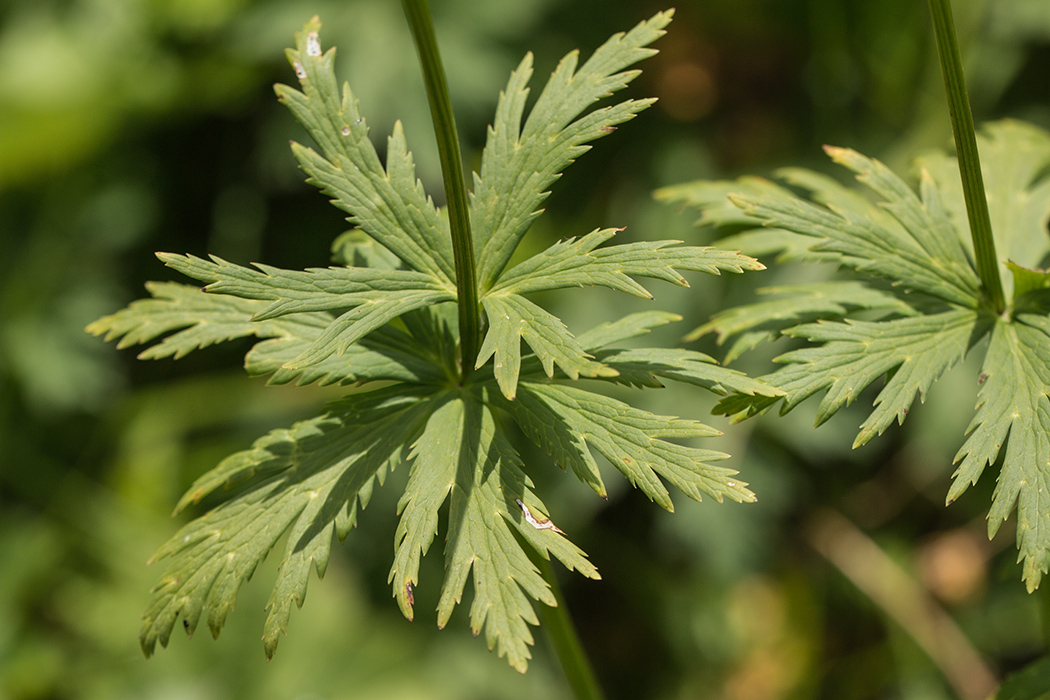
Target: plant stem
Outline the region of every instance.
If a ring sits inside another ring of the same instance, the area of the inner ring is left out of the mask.
[[[950,0],[929,0],[940,61],[944,78],[963,188],[978,272],[986,293],[997,314],[1003,313],[1005,302],[978,153],[972,115],[966,88],[951,8]]]
[[[461,356],[461,378],[465,379],[472,370],[478,353],[479,333],[479,317],[475,261],[461,152],[446,79],[442,64],[427,0],[403,0],[402,4],[418,51],[430,106],[440,158],[447,203],[456,272]]]
[[[1050,585],[1045,584],[1035,591],[1038,602],[1044,643],[1049,654],[1050,652]]]
[[[568,611],[568,607],[556,578],[550,561],[539,556],[530,556],[540,569],[542,575],[548,583],[557,602],[556,608],[539,604],[542,625],[554,650],[558,656],[571,689],[578,700],[604,700],[604,695],[581,643]]]

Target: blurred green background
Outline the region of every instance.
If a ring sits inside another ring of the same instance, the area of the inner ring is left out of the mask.
[[[83,333],[84,325],[142,295],[144,280],[176,278],[151,255],[161,249],[287,267],[324,266],[344,221],[297,171],[287,141],[307,138],[273,96],[272,83],[295,79],[281,52],[309,16],[321,15],[323,43],[339,47],[338,69],[354,88],[379,142],[400,117],[429,191],[440,192],[436,153],[414,50],[396,0],[0,0],[0,699],[406,699],[569,698],[541,631],[528,675],[519,676],[470,635],[462,615],[440,633],[426,615],[402,619],[386,588],[400,473],[376,498],[293,620],[273,662],[265,663],[259,638],[274,567],[258,571],[218,642],[175,635],[170,648],[145,661],[136,644],[139,620],[158,572],[144,561],[178,526],[167,514],[193,478],[266,431],[311,415],[337,391],[265,385],[240,369],[247,345],[232,343],[175,361],[143,362]],[[525,459],[558,523],[596,562],[605,580],[563,579],[569,603],[610,698],[763,700],[781,698],[981,698],[990,683],[1047,651],[1039,599],[1025,594],[1008,525],[991,544],[983,534],[992,474],[950,508],[943,507],[954,456],[973,411],[976,369],[965,365],[943,378],[906,424],[854,453],[849,448],[861,414],[848,409],[814,432],[812,407],[731,427],[707,416],[713,401],[697,392],[668,389],[638,398],[651,410],[703,419],[727,431],[707,446],[727,451],[760,498],[754,505],[677,502],[677,513],[665,513],[620,482],[605,504],[533,449]],[[922,149],[948,145],[950,131],[925,3],[908,0],[687,0],[630,93],[661,101],[587,154],[557,183],[529,247],[603,226],[628,226],[624,236],[710,241],[688,214],[654,203],[654,188],[700,177],[730,177],[791,163],[831,172],[819,145],[848,145],[902,168]],[[664,7],[646,0],[432,0],[468,163],[476,163],[498,91],[526,49],[537,55],[534,95],[557,60],[573,47],[588,51]],[[1014,115],[1050,128],[1050,3],[1045,0],[957,0],[955,8],[977,121]],[[798,269],[742,277],[692,280],[690,290],[656,286],[657,306],[687,316],[656,341],[671,344],[724,305],[746,301],[755,287],[798,277]],[[644,302],[586,289],[545,299],[577,332]],[[441,563],[432,555],[417,594],[422,611],[436,603]],[[764,373],[769,354],[743,366]]]

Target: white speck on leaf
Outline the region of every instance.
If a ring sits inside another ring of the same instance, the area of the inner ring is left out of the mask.
[[[295,61],[293,64],[295,72],[297,76],[300,80],[306,80],[307,76],[306,72],[301,62]]]
[[[311,56],[321,56],[321,48],[318,34],[316,32],[312,32],[307,35],[306,46],[307,54]]]

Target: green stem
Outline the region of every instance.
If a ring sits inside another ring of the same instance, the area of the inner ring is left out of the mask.
[[[461,153],[449,93],[427,0],[403,0],[403,6],[419,55],[433,120],[440,158],[447,202],[457,279],[461,357],[461,376],[464,380],[473,368],[479,345],[479,318],[475,260]]]
[[[1044,643],[1048,652],[1050,652],[1050,585],[1044,583],[1036,592],[1040,613]]]
[[[977,147],[973,120],[965,83],[956,33],[949,0],[929,0],[929,4],[944,78],[962,182],[978,272],[986,293],[997,314],[1004,310],[1005,303]]]
[[[578,700],[604,700],[604,695],[598,683],[588,658],[582,646],[568,611],[568,607],[556,578],[550,561],[537,555],[531,557],[540,569],[543,576],[550,586],[557,603],[556,608],[539,604],[542,625],[555,652],[558,656],[571,689]]]

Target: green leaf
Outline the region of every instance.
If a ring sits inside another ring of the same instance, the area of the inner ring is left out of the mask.
[[[445,551],[446,575],[438,608],[438,625],[443,628],[461,597],[469,573],[474,572],[474,601],[469,615],[475,636],[484,629],[489,647],[523,673],[530,657],[528,647],[533,641],[528,625],[539,624],[529,598],[551,606],[557,604],[548,586],[523,549],[518,536],[547,558],[552,553],[570,568],[597,579],[597,571],[584,555],[553,527],[537,527],[525,521],[525,508],[536,523],[548,522],[543,505],[530,490],[531,483],[522,470],[519,458],[503,435],[489,409],[472,396],[455,397],[449,394],[431,417],[409,456],[413,463],[408,485],[399,505],[400,520],[396,535],[397,551],[389,579],[403,613],[413,619],[414,589],[419,583],[419,564],[437,535],[438,509],[450,499],[448,535]]]
[[[1013,301],[1015,309],[1027,309],[1028,305],[1038,306],[1040,300],[1046,296],[1045,291],[1050,288],[1050,272],[1045,270],[1025,268],[1012,262],[1007,262],[1007,266],[1012,274],[1013,282]]]
[[[819,242],[811,236],[775,228],[749,228],[763,225],[763,220],[744,211],[734,201],[742,199],[762,199],[768,192],[780,196],[792,196],[788,190],[764,178],[745,176],[733,181],[697,181],[659,189],[653,195],[660,201],[687,205],[700,211],[701,215],[695,224],[700,227],[715,227],[730,231],[743,230],[721,237],[717,243],[724,248],[738,250],[755,257],[776,256],[776,262],[801,261],[817,262],[821,261],[840,262],[842,255],[835,252],[813,250]],[[817,187],[818,183],[829,192],[831,181],[815,173],[784,169],[777,174],[799,181],[801,186]]]
[[[818,408],[815,423],[818,427],[845,405],[851,404],[864,389],[885,374],[890,378],[875,399],[875,409],[862,425],[853,447],[860,446],[885,430],[895,418],[902,423],[916,395],[923,401],[925,393],[937,378],[962,358],[980,333],[977,313],[967,309],[956,309],[937,314],[873,322],[850,320],[843,322],[821,322],[793,327],[786,334],[803,338],[816,345],[786,353],[775,360],[788,366],[760,379],[786,392],[781,412],[785,414],[811,395],[823,390],[827,391]],[[716,413],[752,415],[765,410],[776,401],[760,395],[752,397],[738,395],[721,401],[714,409]]]
[[[305,270],[287,270],[256,263],[257,270],[230,263],[213,255],[210,261],[190,255],[185,256],[159,252],[158,257],[167,265],[190,277],[210,283],[203,289],[213,294],[225,294],[248,299],[268,300],[272,302],[255,314],[255,320],[266,320],[289,314],[319,311],[337,311],[367,303],[382,301],[389,297],[403,296],[405,292],[429,292],[445,301],[456,299],[454,289],[428,274],[411,271],[345,267],[313,268]]]
[[[373,239],[360,229],[351,229],[339,235],[332,243],[332,262],[350,267],[363,267],[379,269],[398,269],[402,264],[400,259]]]
[[[986,126],[979,136],[989,207],[999,253],[1013,274],[1012,302],[1003,314],[990,314],[974,273],[965,203],[956,162],[944,154],[922,158],[917,195],[882,164],[846,149],[826,149],[835,160],[853,170],[864,189],[855,192],[804,170],[779,171],[780,178],[809,194],[804,198],[786,188],[748,180],[679,189],[666,196],[681,201],[716,201],[713,221],[737,227],[759,221],[773,228],[772,243],[786,230],[814,238],[813,251],[830,251],[841,256],[838,262],[862,279],[777,288],[783,298],[724,311],[691,335],[717,331],[720,342],[735,337],[730,356],[783,334],[805,341],[803,347],[777,358],[785,367],[761,379],[785,391],[782,414],[817,392],[826,391],[816,414],[818,426],[883,375],[887,379],[853,445],[857,447],[905,417],[916,395],[922,398],[935,380],[987,336],[991,337],[983,362],[977,411],[955,460],[959,465],[947,500],[954,501],[1000,458],[1002,465],[989,517],[990,534],[1017,508],[1019,558],[1028,590],[1036,588],[1050,565],[1050,413],[1050,282],[1042,266],[1050,248],[1047,226],[1050,216],[1050,132],[1007,120]],[[715,410],[738,420],[769,410],[780,398],[739,392],[720,401]],[[724,208],[725,198],[742,210],[736,218]],[[865,320],[848,318],[862,312]],[[733,195],[733,184],[744,186]]]
[[[246,483],[241,492],[185,526],[154,555],[153,561],[171,559],[147,609],[140,639],[145,654],[151,655],[157,641],[166,646],[175,622],[181,616],[188,634],[193,633],[204,611],[213,636],[218,636],[239,589],[282,536],[289,536],[270,603],[264,638],[267,655],[272,655],[293,603],[301,605],[311,567],[323,576],[333,533],[343,538],[356,521],[358,506],[365,507],[375,479],[400,462],[404,442],[410,441],[425,414],[426,403],[403,388],[348,397],[337,410],[263,437],[250,450],[233,455],[196,482],[179,504],[179,510],[222,488]]]
[[[370,381],[385,380],[438,385],[447,379],[447,373],[429,357],[421,356],[419,345],[413,342],[410,335],[389,327],[381,328],[348,349],[340,356],[332,355],[321,361],[304,367],[293,368],[289,366],[313,345],[332,320],[329,314],[305,314],[282,317],[280,324],[286,332],[283,336],[257,343],[245,357],[245,368],[251,376],[272,375],[267,383],[279,385],[295,382],[302,386],[316,382],[322,385],[361,383]]]
[[[104,335],[107,342],[121,337],[117,347],[122,349],[133,345],[146,343],[174,330],[182,329],[140,353],[139,359],[181,358],[191,351],[229,340],[252,335],[263,338],[284,334],[282,324],[275,322],[256,322],[251,319],[264,305],[256,301],[204,294],[199,288],[183,284],[147,281],[146,286],[153,298],[136,301],[117,313],[101,318],[87,326],[86,331],[94,335]]]
[[[780,396],[783,392],[759,380],[753,379],[741,372],[719,366],[714,358],[698,352],[682,349],[642,348],[627,350],[612,349],[599,351],[594,355],[598,361],[616,371],[617,375],[607,379],[620,383],[641,387],[658,388],[664,386],[658,379],[665,379],[686,383],[706,389],[716,394],[724,396],[732,392],[748,395]]]
[[[729,251],[694,246],[678,247],[678,241],[639,242],[602,248],[597,247],[618,233],[616,229],[597,230],[578,239],[574,238],[558,242],[546,250],[517,265],[501,277],[489,294],[515,293],[519,294],[570,287],[603,286],[648,299],[654,298],[647,290],[632,279],[632,275],[662,280],[680,286],[688,286],[687,282],[674,268],[718,274],[722,271],[741,272],[745,269],[758,270],[765,268],[757,260]]]
[[[656,311],[648,311],[630,314],[614,322],[606,322],[598,325],[577,337],[577,342],[587,351],[603,348],[618,342],[648,334],[652,328],[664,325],[668,323],[680,321],[683,317],[672,313]]]
[[[145,615],[140,641],[147,655],[166,643],[179,617],[191,635],[205,613],[213,635],[219,633],[242,585],[280,540],[285,539],[262,638],[270,657],[294,607],[302,604],[312,570],[323,576],[333,537],[345,538],[386,473],[407,457],[412,467],[401,499],[389,581],[402,612],[411,619],[422,560],[446,518],[445,569],[436,622],[446,625],[473,574],[472,629],[515,668],[525,671],[537,617],[533,603],[558,604],[537,564],[552,557],[588,577],[598,578],[597,570],[557,526],[537,493],[501,421],[511,419],[560,462],[605,496],[592,447],[665,508],[672,507],[665,480],[691,496],[754,500],[732,471],[707,464],[727,455],[674,442],[719,434],[702,423],[655,415],[557,381],[597,377],[645,387],[680,380],[717,392],[778,393],[693,351],[609,348],[680,317],[660,312],[634,314],[597,326],[576,340],[560,320],[522,294],[593,283],[648,297],[634,276],[686,285],[679,271],[734,272],[763,267],[747,256],[669,241],[602,246],[615,232],[609,229],[558,244],[504,273],[511,256],[559,173],[595,141],[653,102],[634,99],[594,110],[594,103],[627,85],[638,74],[627,67],[655,52],[647,48],[671,19],[669,11],[611,39],[578,70],[575,52],[560,63],[522,128],[531,56],[514,72],[491,129],[471,209],[483,274],[478,290],[489,328],[477,357],[460,358],[457,295],[448,223],[417,182],[400,124],[388,141],[383,167],[349,88],[339,90],[333,73],[334,51],[322,52],[317,18],[306,25],[288,55],[303,89],[277,86],[277,94],[310,133],[318,150],[293,144],[293,151],[311,180],[347,212],[354,227],[331,246],[335,267],[290,270],[259,264],[249,267],[188,255],[158,254],[167,265],[207,284],[204,291],[184,285],[153,284],[152,298],[94,323],[89,330],[128,345],[163,338],[142,356],[176,356],[230,338],[253,336],[260,339],[246,356],[246,370],[275,384],[387,382],[380,389],[353,392],[315,418],[269,434],[198,479],[175,509],[208,509],[156,552],[167,566]],[[494,357],[492,371],[463,372],[463,361],[482,367]],[[523,396],[512,402],[521,380]]]
[[[454,267],[447,219],[437,210],[415,177],[413,160],[407,150],[401,125],[397,123],[387,145],[387,165],[384,169],[368,136],[368,128],[359,111],[357,101],[346,84],[340,94],[334,73],[335,48],[321,53],[319,35],[320,23],[315,17],[296,37],[296,49],[287,49],[287,55],[299,78],[302,91],[283,85],[274,87],[278,97],[292,112],[320,147],[323,154],[294,143],[293,151],[311,182],[332,198],[335,205],[351,215],[348,220],[414,269],[431,275],[448,284],[455,279]]]
[[[430,275],[406,270],[378,270],[370,268],[321,268],[302,271],[281,269],[256,263],[257,270],[229,263],[212,255],[210,262],[197,257],[162,253],[157,256],[171,267],[187,275],[209,283],[205,291],[250,299],[271,300],[270,304],[255,314],[254,320],[266,320],[289,314],[323,311],[342,311],[304,352],[286,366],[294,369],[317,363],[334,354],[341,355],[354,343],[391,320],[412,310],[455,299],[455,291]]]
[[[827,148],[832,157],[857,171],[865,183],[871,183],[877,194],[884,194],[888,187],[897,194],[896,184],[909,193],[910,201],[887,203],[900,205],[899,211],[890,210],[895,216],[890,226],[885,218],[871,217],[868,204],[861,208],[829,208],[802,199],[785,191],[771,191],[761,198],[733,197],[734,201],[748,214],[763,221],[767,225],[821,238],[816,250],[827,250],[844,255],[842,262],[862,272],[891,280],[903,287],[919,291],[958,305],[976,307],[979,279],[971,266],[964,266],[954,257],[940,258],[923,246],[929,244],[925,230],[908,226],[933,227],[940,231],[954,231],[938,199],[922,202],[880,164],[846,149]],[[886,177],[892,180],[894,187],[885,182]]]
[[[548,195],[547,189],[559,176],[562,170],[590,148],[585,144],[615,131],[615,125],[626,122],[655,101],[651,99],[630,100],[584,113],[592,104],[623,88],[640,73],[623,69],[656,53],[644,47],[661,37],[673,13],[663,12],[642,23],[629,32],[617,34],[599,48],[578,70],[578,52],[569,53],[559,64],[536,101],[523,127],[521,123],[529,90],[527,86],[532,73],[532,56],[527,54],[512,75],[498,103],[495,121],[490,129],[472,199],[472,228],[475,233],[479,283],[483,292],[492,286],[504,269],[525,232],[540,213],[538,208]]]
[[[819,283],[765,288],[757,290],[758,294],[780,297],[772,300],[731,308],[718,313],[710,321],[691,332],[684,339],[687,343],[712,332],[716,333],[719,346],[732,337],[743,336],[728,352],[726,358],[727,363],[764,340],[773,340],[785,330],[800,323],[824,319],[840,319],[855,310],[878,310],[901,316],[914,316],[918,312],[896,294],[875,288],[859,281],[831,281]]]
[[[515,419],[527,434],[565,467],[567,462],[582,480],[600,493],[604,491],[588,446],[592,446],[651,499],[668,510],[674,510],[669,495],[661,480],[666,479],[689,497],[699,501],[704,492],[720,502],[726,497],[739,502],[754,500],[754,496],[743,483],[731,478],[737,473],[733,470],[711,466],[706,462],[726,459],[727,454],[680,445],[660,438],[710,437],[720,435],[719,431],[697,422],[652,414],[632,407],[619,401],[570,386],[522,381],[516,401],[501,404]]]
[[[502,392],[509,398],[515,397],[521,363],[521,344],[522,338],[531,347],[547,375],[552,378],[555,363],[570,379],[577,379],[581,376],[613,376],[615,371],[593,360],[558,318],[521,296],[506,293],[505,295],[489,295],[482,298],[482,304],[488,318],[489,328],[479,353],[475,367],[481,367],[494,355],[494,374]]]
[[[993,536],[1010,513],[1017,507],[1019,561],[1023,561],[1023,577],[1030,592],[1037,588],[1050,563],[1050,433],[1050,323],[1045,316],[1021,316],[1016,324],[997,322],[991,334],[991,341],[982,369],[976,416],[967,430],[968,438],[954,459],[959,464],[947,500],[953,503],[980,477],[986,465],[994,464],[1002,447],[1005,453],[988,519],[989,536]]]
[[[980,285],[968,251],[947,213],[939,192],[929,177],[923,176],[920,181],[921,201],[905,182],[879,161],[868,158],[850,149],[826,148],[834,160],[855,172],[858,181],[867,186],[880,200],[880,206],[896,220],[904,230],[925,252],[924,261],[945,281],[972,295]],[[876,218],[869,214],[868,219]]]
[[[772,190],[784,189],[764,178],[752,176],[746,176],[734,181],[714,181],[702,180],[661,188],[654,192],[654,196],[657,200],[671,204],[687,205],[700,211],[701,215],[696,222],[697,226],[730,227],[742,227],[759,226],[763,223],[762,219],[751,215],[732,202],[730,195],[746,196],[757,199],[763,198]]]
[[[982,167],[997,254],[1001,260],[1010,260],[1027,267],[1042,267],[1044,259],[1050,251],[1050,237],[1047,233],[1047,223],[1050,218],[1050,179],[1046,170],[1050,163],[1050,134],[1035,126],[1012,120],[1004,120],[984,125],[978,134],[978,144],[982,159]],[[970,241],[970,232],[956,159],[943,153],[934,153],[919,159],[920,166],[929,173],[942,195],[945,206],[963,241]]]

